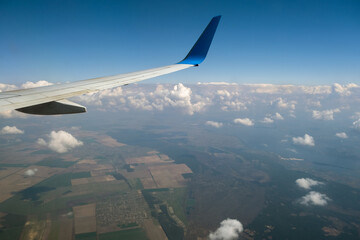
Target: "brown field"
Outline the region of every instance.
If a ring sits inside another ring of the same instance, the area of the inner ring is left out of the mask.
[[[111,175],[105,175],[103,176],[99,176],[87,178],[72,179],[71,182],[73,187],[74,186],[84,184],[100,182],[104,182],[115,181],[116,179]]]
[[[5,167],[7,168],[0,168],[0,179],[4,178],[18,171],[20,171],[25,168],[9,167]]]
[[[81,160],[76,164],[96,164],[96,161],[92,159],[83,159],[85,160]]]
[[[180,187],[185,186],[186,182],[187,181],[183,178],[182,174],[187,173],[192,173],[192,171],[184,164],[167,164],[169,165],[149,166],[149,169],[158,188]]]
[[[80,160],[80,158],[76,157],[75,157],[71,154],[66,154],[61,157],[64,158],[64,161],[69,162],[76,162]]]
[[[106,146],[111,147],[119,147],[126,146],[126,144],[120,143],[115,139],[111,138],[113,137],[107,136],[103,136],[105,137],[101,137],[98,141],[99,142]]]
[[[159,152],[154,150],[147,152],[148,155],[152,155],[159,154]]]
[[[50,232],[51,225],[51,221],[48,217],[47,220],[40,220],[36,218],[38,217],[29,217],[27,222],[26,222],[20,238],[22,240],[38,240],[36,239],[42,240],[46,240]]]
[[[73,230],[73,219],[65,218],[60,221],[60,228],[58,236],[58,240],[72,240]]]
[[[120,171],[121,174],[125,177],[129,179],[140,178],[151,178],[151,176],[150,172],[147,167],[143,166],[145,167],[137,167],[136,166],[135,171],[131,172],[124,171]]]
[[[159,157],[164,161],[169,161],[172,159],[168,158],[170,157],[164,154],[160,154]]]
[[[105,175],[107,173],[112,171],[112,169],[100,169],[98,170],[91,170],[90,172],[92,177],[101,176]]]
[[[83,160],[79,162],[72,168],[79,170],[77,171],[88,171],[105,170],[112,170],[113,168],[113,166],[109,164],[96,164],[96,161],[95,164],[91,163],[86,163],[82,162]],[[88,162],[93,160],[86,160],[84,160],[87,161]]]
[[[9,198],[13,196],[12,192],[17,192],[32,186],[53,175],[61,170],[54,168],[47,167],[41,166],[32,166],[27,168],[22,169],[0,180],[0,202],[2,202]],[[25,171],[29,169],[36,170],[34,176],[25,176]]]
[[[96,232],[96,223],[95,210],[96,204],[89,204],[85,205],[73,207],[74,216],[75,224],[75,234],[78,234],[92,232]]]
[[[145,190],[146,189],[150,189],[157,188],[157,186],[152,177],[148,177],[150,178],[141,178],[140,180]]]
[[[47,154],[31,154],[39,150],[43,150],[43,147],[39,147],[39,145],[35,143],[20,143],[18,144],[13,144],[6,146],[6,151],[1,152],[1,163],[20,164],[33,164],[42,160],[47,157],[51,156],[51,153]]]
[[[133,158],[129,158],[125,160],[127,164],[136,164],[143,163],[147,164],[158,163],[162,163],[166,160],[164,160],[157,155],[154,155],[150,156],[146,156]]]
[[[160,225],[155,225],[152,219],[146,219],[143,224],[148,238],[151,240],[166,240],[168,239],[165,233]]]

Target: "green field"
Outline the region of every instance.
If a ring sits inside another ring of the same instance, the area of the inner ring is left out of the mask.
[[[36,165],[43,166],[58,168],[67,168],[71,166],[77,162],[75,162],[65,161],[64,159],[60,158],[55,158],[49,157],[51,158],[47,158],[41,161],[36,163]]]
[[[129,179],[128,182],[132,189],[139,190],[140,190],[144,189],[142,184],[139,178],[135,178],[137,179]]]
[[[0,204],[0,211],[21,215],[36,214],[58,211],[68,211],[67,209],[71,208],[74,204],[85,204],[94,199],[100,199],[105,195],[121,193],[130,189],[124,181],[105,182],[86,184],[71,187],[71,179],[86,177],[90,176],[90,172],[80,172],[78,173],[69,173],[60,175],[56,175],[44,181],[16,194],[16,195]],[[74,192],[84,192],[84,195],[69,196],[67,195]]]
[[[2,225],[0,229],[0,239],[3,240],[8,240],[19,239],[24,225],[26,221],[26,217],[21,215],[9,214],[8,214],[0,220]]]
[[[156,192],[156,194],[154,194],[155,197],[167,203],[169,207],[173,207],[174,213],[186,226],[187,222],[185,213],[186,211],[186,204],[187,192],[187,188],[176,188],[168,192]]]
[[[91,232],[93,233],[87,233],[79,234],[75,235],[75,240],[96,240],[97,238],[96,232]]]

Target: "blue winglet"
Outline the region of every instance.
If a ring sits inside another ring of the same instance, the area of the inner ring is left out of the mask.
[[[213,18],[212,19],[203,32],[195,44],[185,58],[180,62],[177,64],[189,64],[196,65],[196,66],[202,62],[205,58],[207,54],[213,38],[219,22],[221,17],[222,16],[217,16]]]

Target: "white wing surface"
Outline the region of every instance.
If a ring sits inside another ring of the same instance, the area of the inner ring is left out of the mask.
[[[44,115],[66,114],[86,112],[86,108],[78,104],[65,100],[71,97],[115,87],[121,86],[174,72],[199,65],[205,59],[221,16],[217,16],[212,19],[197,41],[184,60],[176,64],[140,71],[112,76],[96,78],[69,83],[59,84],[48,86],[4,92],[0,92],[0,112],[12,110],[17,110],[24,113]]]

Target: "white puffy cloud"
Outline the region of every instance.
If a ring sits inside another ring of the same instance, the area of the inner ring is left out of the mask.
[[[246,84],[247,87],[248,85],[251,89],[251,92],[255,93],[264,94],[291,94],[294,90],[295,86],[293,85],[283,85],[265,84]]]
[[[27,169],[24,173],[24,175],[29,177],[35,175],[35,173],[39,170],[36,168],[32,169]]]
[[[333,86],[333,91],[342,96],[347,96],[351,95],[351,91],[349,91],[353,88],[358,88],[360,87],[356,84],[352,83],[350,83],[346,85],[341,85],[337,83],[334,83]]]
[[[19,129],[15,126],[6,126],[4,127],[0,130],[0,134],[23,134],[24,132],[24,131]]]
[[[224,220],[220,223],[220,227],[214,232],[209,233],[209,240],[234,240],[238,238],[240,233],[243,231],[243,226],[240,221],[239,221],[235,219],[231,219],[227,218],[229,219]]]
[[[227,90],[221,89],[216,91],[217,95],[225,97],[229,97],[227,98],[231,97],[230,91],[229,93]]]
[[[298,102],[294,101],[291,101],[289,102],[280,97],[278,98],[277,98],[275,102],[278,108],[286,109],[295,110],[296,104]]]
[[[318,181],[308,178],[300,178],[295,181],[298,186],[305,189],[311,189],[311,187],[323,184],[322,182]]]
[[[253,126],[254,124],[252,120],[248,118],[237,118],[232,121],[237,124],[241,124],[247,126]]]
[[[283,116],[279,113],[277,111],[276,113],[273,117],[274,119],[279,120],[284,120]]]
[[[232,99],[234,100],[229,100],[221,102],[220,104],[222,105],[221,109],[224,111],[236,111],[245,110],[247,109],[246,104],[238,99]]]
[[[237,83],[221,82],[205,82],[203,83],[201,82],[196,83],[199,85],[238,85]]]
[[[82,142],[78,140],[69,133],[61,130],[57,132],[56,131],[52,131],[48,137],[48,141],[44,140],[45,139],[39,138],[37,141],[38,144],[49,147],[52,150],[59,153],[64,153],[76,147],[82,146],[83,144]]]
[[[7,110],[9,111],[4,111],[0,112],[0,118],[26,118],[27,116],[27,114],[22,113],[15,110]]]
[[[239,85],[249,88],[249,92],[253,93],[262,94],[281,94],[285,95],[299,93],[305,94],[318,95],[322,94],[323,95],[330,94],[331,92],[331,86],[325,85],[312,86],[286,85],[264,84],[242,84],[244,85]]]
[[[360,129],[360,119],[359,119],[355,121],[354,120],[353,125],[354,127]]]
[[[211,126],[217,128],[219,128],[223,126],[223,123],[219,122],[211,121],[206,121],[205,125]]]
[[[325,194],[320,193],[318,192],[312,191],[307,194],[300,199],[300,203],[304,205],[312,205],[323,206],[327,205],[328,201],[332,200]]]
[[[336,133],[335,135],[340,138],[345,139],[349,138],[348,137],[346,133],[344,132],[339,132],[341,133]]]
[[[326,95],[331,94],[332,90],[331,91],[331,86],[325,85],[319,85],[317,86],[298,86],[299,90],[300,88],[302,92],[306,94],[317,95]]]
[[[203,111],[207,105],[211,104],[211,100],[209,98],[194,94],[193,93],[190,87],[187,87],[180,83],[173,86],[159,84],[154,91],[149,90],[154,86],[141,86],[137,85],[135,90],[131,90],[131,88],[123,88],[119,87],[114,89],[99,91],[101,92],[79,96],[79,100],[88,104],[92,104],[96,106],[101,106],[101,109],[108,107],[112,110],[129,110],[133,109],[149,111],[162,111],[166,108],[180,109],[181,112],[192,116],[194,113]]]
[[[44,80],[39,80],[41,81],[34,82],[28,81],[20,86],[23,88],[32,88],[46,86],[53,85],[53,83],[48,82]]]
[[[261,121],[264,123],[268,123],[267,124],[275,122],[274,121],[274,120],[268,117],[263,117],[265,118]]]
[[[292,139],[294,144],[301,145],[311,146],[315,146],[315,143],[313,137],[307,134],[305,134],[304,137],[293,137]]]
[[[0,92],[7,91],[9,91],[14,90],[18,88],[16,85],[8,84],[6,84],[0,83]]]
[[[334,113],[336,113],[340,112],[340,109],[336,108],[337,109],[332,109],[328,110],[318,111],[314,110],[312,113],[312,117],[315,119],[320,120],[320,119],[325,120],[334,120]]]

